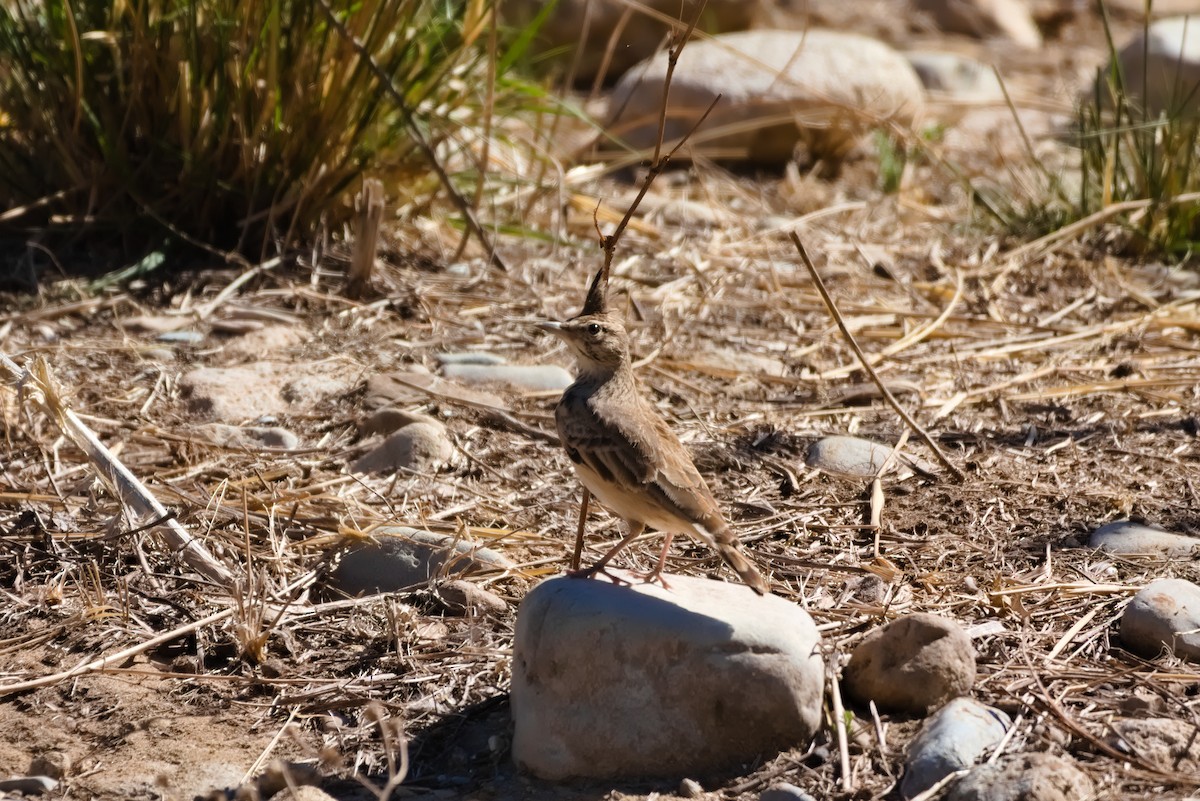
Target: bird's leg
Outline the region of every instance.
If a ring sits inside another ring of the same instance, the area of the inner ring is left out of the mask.
[[[650,572],[643,575],[641,577],[645,583],[654,583],[656,580],[665,589],[671,589],[662,574],[664,569],[668,551],[674,535],[668,532],[665,536],[664,544],[655,568]]]
[[[597,574],[604,575],[617,584],[628,583],[607,572],[605,568],[609,561],[625,548],[644,531],[644,525],[639,523],[630,523],[630,533],[619,542],[594,564],[587,568],[568,571],[567,575],[572,578],[591,578]]]
[[[590,496],[590,491],[584,486],[582,498],[575,545],[570,565],[571,571],[578,571],[580,567]]]

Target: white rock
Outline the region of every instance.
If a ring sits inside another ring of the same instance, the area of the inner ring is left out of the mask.
[[[1190,117],[1200,114],[1200,93],[1196,90],[1200,81],[1200,14],[1159,19],[1150,25],[1145,34],[1139,29],[1119,52],[1117,59],[1122,72],[1124,92],[1146,109],[1149,117],[1157,117],[1160,112],[1184,109]],[[1107,86],[1110,66],[1098,78],[1101,83],[1101,99],[1111,100]]]
[[[915,71],[899,53],[879,41],[849,33],[820,30],[793,31],[756,30],[691,42],[683,51],[673,76],[665,138],[670,143],[690,131],[718,93],[723,96],[700,130],[689,141],[690,148],[723,160],[746,160],[758,163],[780,163],[789,160],[800,143],[816,157],[838,159],[852,149],[871,124],[864,115],[910,125],[922,107],[923,89]],[[660,54],[630,70],[613,90],[609,131],[636,149],[654,147],[668,56]],[[721,126],[737,127],[739,131],[716,135]]]
[[[985,64],[954,53],[935,51],[908,51],[903,54],[915,70],[925,88],[959,100],[995,100],[1004,98],[1003,91],[994,71]]]
[[[915,9],[929,15],[940,31],[958,33],[978,38],[1003,37],[1027,48],[1041,47],[1042,38],[1033,19],[1029,6],[1022,0],[912,0]]]
[[[907,748],[905,774],[901,786],[903,798],[911,798],[926,790],[951,773],[970,767],[1001,740],[1011,723],[1009,716],[999,710],[985,706],[969,698],[954,698],[925,722],[921,730]]]
[[[476,570],[504,570],[513,568],[509,559],[498,552],[452,536],[400,526],[388,526],[373,530],[371,539],[353,543],[341,554],[329,580],[331,586],[349,596],[402,591],[426,585],[432,577]]]
[[[385,473],[402,469],[426,471],[435,471],[453,458],[454,448],[442,423],[431,420],[427,422],[415,422],[401,427],[349,466],[353,473]]]
[[[1126,607],[1121,617],[1120,638],[1131,650],[1150,657],[1157,657],[1164,648],[1182,658],[1200,662],[1200,586],[1186,580],[1169,578],[1156,580],[1140,590]]]
[[[811,444],[806,455],[806,463],[811,467],[836,476],[848,478],[873,478],[885,464],[893,449],[887,446],[856,437],[838,435],[823,438]],[[890,470],[902,462],[898,459],[893,459]]]
[[[815,801],[814,797],[795,786],[787,782],[783,782],[774,785],[761,793],[759,797],[759,801]]]
[[[1088,801],[1097,798],[1091,779],[1070,761],[1064,758],[1047,754],[1036,753],[1008,755],[993,764],[979,766],[953,784],[945,797],[949,801]]]
[[[655,53],[662,45],[668,32],[667,26],[634,6],[618,0],[559,0],[539,32],[539,44],[545,49],[561,48],[566,51],[562,60],[567,63],[577,58],[576,80],[590,82],[599,70],[613,34],[628,13],[627,19],[616,42],[612,47],[606,77],[616,79],[631,66]],[[744,30],[748,26],[762,3],[754,0],[707,0],[698,30],[710,33]],[[643,5],[671,19],[690,21],[695,12],[696,0],[644,0]],[[511,0],[501,5],[506,16],[521,26],[543,10],[547,4],[538,0]]]
[[[745,586],[699,578],[670,576],[671,591],[656,585],[617,586],[604,579],[550,579],[528,593],[518,612],[512,670],[513,758],[519,767],[543,779],[707,776],[782,749],[807,745],[820,725],[824,678],[819,635],[809,615],[799,607],[774,596],[759,597]]]
[[[1171,557],[1200,558],[1200,538],[1178,534],[1124,520],[1120,520],[1104,525],[1089,535],[1088,546],[1116,554],[1157,554]]]
[[[444,364],[443,372],[446,377],[456,380],[466,385],[502,385],[521,390],[536,391],[563,390],[574,381],[572,374],[563,367],[555,365],[521,365],[465,363]]]
[[[191,413],[202,418],[231,424],[272,415],[302,413],[310,410],[320,402],[348,392],[356,381],[359,370],[348,361],[329,360],[319,363],[256,362],[236,367],[195,369],[180,377],[179,385]]]
[[[951,620],[927,613],[916,613],[895,620],[870,633],[854,649],[844,671],[844,686],[852,697],[865,704],[873,699],[881,709],[922,714],[970,691],[976,676],[975,654],[970,639],[958,624]]]

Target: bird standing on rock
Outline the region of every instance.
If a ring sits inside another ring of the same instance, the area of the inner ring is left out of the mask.
[[[572,576],[584,578],[606,573],[605,566],[649,526],[665,534],[665,543],[655,568],[643,577],[648,583],[655,580],[668,587],[662,575],[672,536],[682,533],[714,549],[750,588],[761,595],[769,592],[769,584],[746,557],[741,546],[683,445],[646,398],[632,369],[627,331],[607,307],[607,270],[601,269],[594,278],[580,315],[562,323],[541,323],[539,327],[563,339],[578,360],[578,377],[564,393],[556,409],[557,431],[582,483],[592,495],[629,525],[629,534],[590,567],[572,572]]]

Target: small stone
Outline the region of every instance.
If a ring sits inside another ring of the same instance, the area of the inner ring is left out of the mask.
[[[1111,725],[1114,735],[1109,737],[1109,743],[1121,751],[1134,754],[1164,771],[1196,775],[1200,775],[1200,737],[1194,723],[1165,718],[1139,719],[1126,718],[1114,721]]]
[[[717,138],[702,137],[688,143],[691,149],[725,160],[777,165],[791,160],[799,144],[814,159],[842,160],[871,126],[864,118],[910,125],[923,106],[923,88],[914,70],[900,54],[882,42],[860,35],[826,30],[754,30],[690,42],[681,53],[672,80],[664,139],[673,142],[692,130],[718,93],[722,98],[705,120],[705,130],[737,129]],[[653,147],[657,139],[668,53],[663,51],[628,71],[612,92],[607,130],[626,145],[640,149]]]
[[[381,443],[357,459],[349,468],[355,473],[386,473],[400,470],[435,471],[450,461],[454,453],[454,447],[443,425],[435,421],[413,423],[403,426],[388,437]]]
[[[179,385],[190,412],[200,418],[218,422],[237,423],[270,415],[301,413],[308,411],[319,402],[347,393],[356,381],[357,369],[349,361],[330,360],[318,363],[255,362],[235,367],[194,369],[180,377]]]
[[[1120,638],[1131,650],[1151,658],[1157,657],[1164,648],[1181,658],[1200,662],[1200,586],[1182,579],[1160,579],[1151,583],[1138,592],[1125,609],[1121,617]]]
[[[1170,557],[1193,558],[1200,558],[1200,538],[1183,535],[1125,520],[1118,520],[1100,527],[1091,534],[1087,546],[1111,553],[1128,555],[1137,554],[1156,554]],[[1196,22],[1200,26],[1200,18]]]
[[[456,352],[437,354],[436,358],[443,366],[451,364],[460,365],[502,365],[508,363],[505,358],[496,354],[479,351],[472,351],[468,352]]]
[[[70,757],[67,753],[60,751],[46,751],[34,757],[30,763],[29,774],[39,776],[45,776],[55,780],[60,780],[70,771],[72,764]]]
[[[205,336],[202,332],[192,331],[170,331],[159,334],[156,338],[157,341],[169,343],[184,344],[198,344],[204,341]]]
[[[900,790],[905,799],[911,798],[926,790],[948,775],[971,766],[1001,741],[1012,720],[1005,713],[967,698],[954,698],[926,721],[919,733],[907,748],[905,774]]]
[[[795,786],[789,783],[784,782],[777,784],[762,792],[759,797],[759,801],[815,801],[814,797]]]
[[[58,786],[59,782],[47,776],[27,776],[0,780],[0,792],[13,792],[28,795],[39,795],[51,792]]]
[[[1139,28],[1119,52],[1117,58],[1123,77],[1123,90],[1132,103],[1144,109],[1146,119],[1153,119],[1165,112],[1170,116],[1194,117],[1200,114],[1200,100],[1196,88],[1200,81],[1200,15],[1167,17],[1153,21],[1144,31]],[[1111,64],[1099,74],[1100,96],[1111,108],[1111,94],[1107,86],[1112,69]]]
[[[704,794],[704,790],[700,783],[693,779],[686,778],[681,781],[678,794],[685,798],[699,798]]]
[[[570,372],[558,365],[525,365],[458,363],[450,363],[443,366],[443,372],[447,378],[455,379],[469,386],[478,385],[503,385],[514,389],[530,391],[540,391],[563,390],[575,380]]]
[[[860,479],[875,477],[891,455],[893,448],[856,437],[846,436],[829,436],[814,442],[807,451],[806,460],[808,466],[839,477]],[[900,461],[895,458],[892,462],[892,468]]]
[[[463,580],[452,580],[439,585],[436,591],[438,596],[453,614],[491,616],[503,614],[508,608],[508,603],[497,595],[471,582]]]
[[[604,579],[555,578],[542,582],[525,597],[518,612],[512,664],[513,759],[520,768],[545,779],[709,776],[782,749],[807,745],[820,726],[825,672],[815,625],[803,609],[775,596],[757,596],[746,586],[693,577],[669,576],[670,591],[656,584],[615,585]]]
[[[426,415],[407,411],[389,406],[377,410],[358,423],[359,433],[364,436],[377,435],[388,435],[407,425],[415,423],[424,423],[441,424],[436,419]]]
[[[273,448],[292,450],[300,446],[299,437],[290,431],[281,427],[271,426],[251,426],[241,427],[225,424],[213,423],[198,427],[195,432],[214,444],[225,447],[250,449]]]
[[[954,53],[934,51],[908,51],[903,54],[915,70],[926,90],[941,93],[946,96],[961,100],[990,100],[1003,98],[1003,89],[993,70],[985,64]]]
[[[426,585],[434,576],[461,573],[472,570],[507,570],[514,567],[509,559],[498,552],[452,536],[400,526],[386,526],[372,531],[372,540],[355,542],[343,552],[330,578],[331,586],[349,596],[403,591]]]
[[[1012,755],[1002,758],[995,763],[978,766],[952,785],[946,797],[947,801],[1084,801],[1096,798],[1092,780],[1070,761],[1061,757],[1037,753]]]
[[[1042,38],[1027,4],[1021,0],[912,0],[915,9],[929,15],[938,29],[945,32],[962,34],[976,38],[1002,37],[1029,49],[1041,47]]]
[[[912,713],[924,713],[970,691],[976,676],[975,656],[970,639],[958,624],[951,620],[927,613],[919,613],[900,618],[870,633],[853,651],[844,672],[844,685],[852,697],[864,704],[873,700],[882,710]]]

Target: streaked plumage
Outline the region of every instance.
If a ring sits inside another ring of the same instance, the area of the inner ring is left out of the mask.
[[[543,328],[561,337],[573,351],[579,364],[579,376],[563,395],[555,411],[558,433],[582,483],[599,501],[629,524],[631,533],[593,567],[579,573],[590,575],[599,571],[647,526],[665,533],[666,539],[657,567],[647,577],[660,579],[671,537],[682,533],[716,550],[749,587],[760,593],[769,592],[769,585],[742,553],[740,543],[725,521],[716,502],[683,445],[645,397],[630,363],[627,334],[622,324],[606,309],[603,272],[595,278],[582,314],[562,324],[543,324]]]

